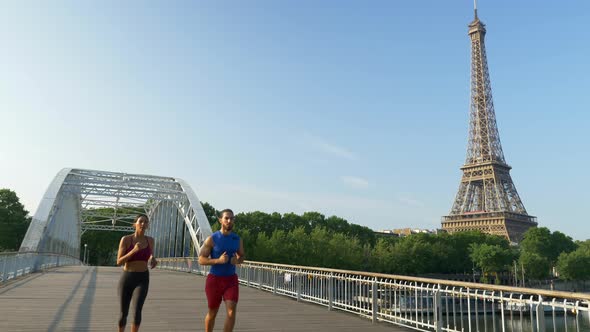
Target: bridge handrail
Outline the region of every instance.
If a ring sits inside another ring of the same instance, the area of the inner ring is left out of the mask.
[[[251,261],[246,261],[236,270],[241,284],[276,294],[326,306],[330,310],[340,310],[350,312],[377,321],[386,322],[422,331],[452,331],[481,330],[479,324],[492,324],[495,332],[497,320],[501,330],[515,320],[536,327],[536,331],[546,331],[545,324],[563,324],[569,320],[579,324],[582,317],[586,330],[590,328],[590,294],[495,285],[355,271]],[[196,257],[160,258],[161,268],[202,274],[206,274],[206,267],[199,266]],[[584,331],[584,325],[575,325],[574,331]]]
[[[54,267],[68,265],[78,265],[82,264],[78,258],[70,255],[48,252],[22,251],[24,252],[0,252],[0,285],[10,280],[24,275]]]
[[[271,266],[279,268],[304,269],[310,269],[318,271],[340,274],[346,274],[369,277],[384,278],[407,281],[433,284],[437,284],[443,286],[448,286],[470,288],[475,288],[483,290],[508,292],[513,293],[532,294],[550,297],[555,297],[571,299],[581,299],[590,301],[590,294],[573,292],[559,291],[532,288],[497,285],[468,282],[441,279],[416,277],[400,275],[346,270],[304,266],[250,261],[244,261],[244,264],[267,266]]]

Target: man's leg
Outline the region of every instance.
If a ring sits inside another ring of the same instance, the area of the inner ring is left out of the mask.
[[[209,308],[208,312],[205,318],[205,331],[208,332],[213,332],[213,330],[215,323],[216,316],[218,311],[219,307],[215,308]]]
[[[205,318],[205,332],[212,332],[213,330],[217,313],[218,313],[219,307],[222,301],[222,294],[219,288],[218,281],[213,274],[208,274],[206,281],[206,286],[205,288],[208,306],[208,312]]]
[[[235,324],[236,314],[237,303],[232,301],[227,300],[226,302],[225,300],[227,315],[224,326],[224,332],[232,332]]]

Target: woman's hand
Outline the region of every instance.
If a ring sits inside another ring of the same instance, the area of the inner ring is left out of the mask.
[[[152,256],[150,260],[150,268],[152,269],[156,267],[157,266],[157,262],[156,258]]]

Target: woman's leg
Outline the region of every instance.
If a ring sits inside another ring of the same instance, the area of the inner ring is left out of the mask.
[[[123,332],[126,324],[126,320],[128,315],[130,302],[131,302],[133,291],[133,286],[131,278],[131,274],[127,272],[123,272],[119,282],[118,290],[120,301],[120,314],[118,322],[119,332]]]
[[[142,318],[142,309],[149,290],[149,272],[145,271],[138,275],[140,278],[139,282],[134,291],[133,302],[134,310],[135,308],[134,321],[132,327],[132,332],[138,332],[139,328]]]

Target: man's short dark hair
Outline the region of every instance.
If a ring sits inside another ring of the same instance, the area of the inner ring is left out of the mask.
[[[225,210],[221,210],[219,213],[218,217],[221,218],[224,214],[225,213],[227,212],[232,214],[233,216],[234,214],[234,212],[230,209],[223,209]]]

